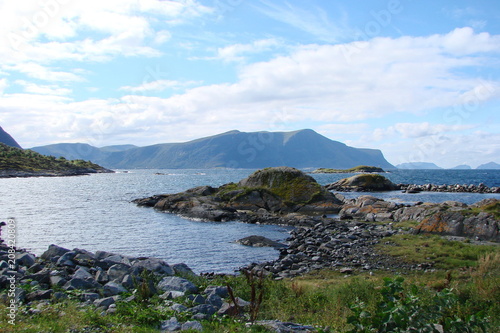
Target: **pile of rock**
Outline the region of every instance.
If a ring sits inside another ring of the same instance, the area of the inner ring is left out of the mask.
[[[260,270],[279,278],[286,278],[301,275],[311,271],[325,268],[338,270],[344,273],[351,273],[354,269],[365,270],[375,270],[420,269],[424,266],[406,264],[395,260],[391,257],[379,254],[374,251],[373,246],[381,241],[385,237],[396,234],[400,230],[394,230],[390,224],[382,225],[352,221],[340,222],[330,218],[316,218],[317,223],[313,228],[300,227],[292,231],[288,243],[288,248],[280,250],[280,256],[277,260],[259,264],[254,263],[245,268],[256,271]]]
[[[423,191],[434,192],[451,192],[480,193],[500,193],[500,187],[489,187],[481,183],[479,185],[469,184],[440,185],[430,184],[419,185],[413,184],[398,184],[399,189],[407,193],[418,193]]]

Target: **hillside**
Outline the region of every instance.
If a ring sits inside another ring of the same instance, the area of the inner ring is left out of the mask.
[[[500,169],[500,164],[493,162],[488,162],[490,163],[483,164],[478,166],[477,169],[490,170],[496,170]]]
[[[423,162],[411,162],[407,163],[398,164],[395,168],[402,169],[426,169],[431,170],[442,169],[442,168],[433,163]]]
[[[0,127],[0,142],[12,147],[21,148],[21,147],[11,135],[5,131],[4,131],[2,127]]]
[[[46,156],[30,150],[25,150],[13,147],[0,143],[0,177],[17,177],[40,176],[55,176],[76,175],[94,173],[113,172],[93,163],[82,160],[66,160],[64,157],[58,158],[51,156]]]
[[[320,167],[346,169],[361,165],[370,165],[388,169],[394,169],[393,165],[386,161],[381,151],[373,149],[361,149],[350,147],[342,143],[328,139],[312,130],[308,129],[290,132],[249,132],[232,131],[183,143],[170,143],[141,147],[112,152],[104,149],[80,144],[63,144],[31,148],[36,151],[45,154],[75,158],[88,158],[109,168],[215,168],[219,167],[238,168],[258,168],[278,166],[289,166],[297,168],[313,168]],[[86,152],[86,155],[78,155],[79,151]]]

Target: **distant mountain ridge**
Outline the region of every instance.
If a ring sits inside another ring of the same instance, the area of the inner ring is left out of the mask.
[[[396,169],[384,157],[381,151],[376,149],[363,149],[350,147],[344,144],[327,138],[309,129],[290,132],[248,132],[232,131],[183,143],[168,143],[142,147],[122,146],[122,149],[99,148],[84,144],[60,144],[31,148],[33,150],[46,155],[63,156],[67,158],[91,160],[108,168],[163,168],[168,169],[191,168],[216,168],[220,167],[237,168],[258,168],[278,166],[287,166],[299,168],[316,168],[320,167],[344,169],[350,168],[360,165],[367,165],[380,167],[384,169]]]
[[[2,129],[4,128],[0,127],[0,143],[3,143],[9,146],[17,148],[22,148],[11,135],[4,130]]]
[[[433,163],[425,162],[410,162],[408,163],[403,163],[396,165],[396,168],[401,169],[426,169],[431,170],[442,169],[442,168]]]

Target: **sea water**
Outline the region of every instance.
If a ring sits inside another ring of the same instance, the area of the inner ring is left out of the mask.
[[[211,169],[207,170],[120,170],[116,173],[73,177],[22,178],[0,179],[0,220],[14,218],[17,226],[16,242],[18,247],[26,249],[38,255],[44,252],[51,243],[71,249],[79,248],[91,251],[103,250],[133,256],[149,256],[163,259],[171,264],[184,262],[196,272],[232,273],[240,267],[253,262],[261,262],[276,259],[280,253],[272,248],[253,248],[234,243],[238,239],[252,235],[261,235],[280,242],[286,239],[291,228],[282,226],[247,224],[236,221],[228,222],[207,222],[191,220],[149,208],[137,207],[131,200],[158,194],[179,192],[197,186],[205,185],[218,186],[230,182],[236,182],[252,173],[254,170]],[[476,184],[483,183],[488,186],[500,186],[500,171],[468,170],[398,170],[384,175],[397,183]],[[398,192],[373,193],[385,199],[406,202],[455,200],[470,203],[491,197],[500,198],[497,194],[432,193],[404,194]],[[323,185],[348,176],[344,174],[312,175]],[[357,196],[361,193],[349,193],[348,196]]]

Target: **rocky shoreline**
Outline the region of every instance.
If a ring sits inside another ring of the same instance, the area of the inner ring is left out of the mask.
[[[98,173],[114,173],[114,171],[107,169],[94,169],[82,168],[84,169],[65,170],[61,171],[57,170],[29,171],[17,170],[0,170],[0,178],[18,178],[41,177],[57,177],[76,176],[80,176]]]

